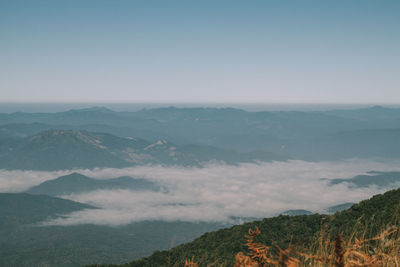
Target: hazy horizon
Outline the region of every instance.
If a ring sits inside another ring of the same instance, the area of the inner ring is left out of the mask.
[[[368,108],[376,106],[380,106],[388,108],[400,108],[400,103],[231,103],[227,102],[223,103],[208,102],[204,103],[178,102],[155,102],[151,103],[143,102],[134,102],[130,103],[124,102],[116,102],[112,103],[102,102],[0,102],[0,113],[25,112],[61,112],[73,109],[81,109],[97,107],[104,107],[119,112],[123,111],[132,112],[144,109],[161,108],[173,107],[180,108],[234,108],[241,109],[252,112],[265,111],[323,111],[341,109],[351,109]]]

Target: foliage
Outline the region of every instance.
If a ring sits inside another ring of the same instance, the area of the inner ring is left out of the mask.
[[[259,228],[255,228],[255,230],[249,229],[247,245],[250,251],[248,257],[240,251],[235,258],[236,260],[235,267],[245,267],[280,266],[295,267],[306,266],[347,267],[399,266],[400,241],[399,228],[393,226],[389,226],[374,237],[368,238],[364,236],[358,238],[354,236],[348,237],[347,241],[343,240],[342,235],[337,235],[333,241],[329,239],[320,239],[311,248],[303,248],[303,252],[299,251],[299,248],[295,249],[291,246],[284,250],[277,246],[277,253],[274,253],[271,246],[267,246],[253,241],[254,237],[260,234]]]
[[[192,242],[178,246],[167,251],[158,251],[148,258],[133,261],[122,266],[138,267],[173,266],[184,266],[186,259],[192,259],[200,266],[233,266],[237,260],[234,255],[244,260],[245,255],[260,256],[246,246],[250,240],[245,237],[249,229],[259,229],[260,233],[253,237],[252,241],[255,248],[273,253],[291,253],[295,251],[299,251],[303,248],[311,248],[313,253],[320,253],[317,244],[321,244],[331,237],[335,237],[341,234],[343,239],[355,243],[346,243],[346,249],[352,244],[358,244],[362,238],[379,236],[380,232],[387,227],[388,223],[397,223],[399,205],[400,201],[400,189],[396,189],[381,195],[377,195],[368,200],[360,202],[349,209],[330,216],[326,215],[279,216],[274,218],[267,218],[261,221],[252,222],[205,234]],[[310,253],[309,250],[302,253]],[[328,248],[332,250],[333,246]]]
[[[115,227],[96,225],[46,226],[37,225],[48,218],[55,218],[71,212],[94,207],[64,199],[41,195],[32,195],[24,193],[0,193],[0,266],[15,267],[47,266],[68,267],[74,267],[95,262],[112,263],[121,263],[149,255],[156,249],[167,249],[178,244],[190,241],[206,232],[221,228],[221,224],[178,222],[149,221],[134,223],[123,226]]]

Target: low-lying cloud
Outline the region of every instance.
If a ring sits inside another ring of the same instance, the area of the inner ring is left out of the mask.
[[[50,172],[44,171],[38,171],[8,170],[0,169],[0,193],[4,193],[8,192],[11,193],[15,193],[22,192],[33,186],[37,185],[47,180],[55,179],[60,176],[69,174],[72,172],[67,170]]]
[[[101,190],[78,194],[61,196],[65,198],[94,205],[102,209],[84,210],[72,213],[65,217],[46,222],[46,224],[66,225],[77,224],[91,224],[120,225],[145,220],[228,222],[232,217],[253,218],[271,217],[289,209],[304,209],[316,212],[323,212],[326,207],[346,202],[357,202],[389,189],[372,186],[367,188],[351,188],[345,183],[329,186],[328,182],[320,178],[349,178],[372,170],[379,171],[400,171],[400,164],[396,162],[376,162],[360,160],[352,160],[340,162],[309,162],[297,161],[278,162],[246,163],[235,166],[220,164],[211,164],[202,168],[192,167],[177,167],[147,166],[119,169],[106,169],[82,170],[78,172],[91,177],[101,179],[128,175],[128,176],[144,178],[158,183],[169,190],[165,192],[159,192],[120,190]],[[22,187],[20,182],[6,184],[11,179],[3,179],[10,173],[12,177],[26,177],[28,184],[38,183],[49,178],[54,179],[60,172],[55,173],[19,172],[19,176],[15,173],[2,171],[0,175],[0,190],[7,188],[11,191],[19,191]]]

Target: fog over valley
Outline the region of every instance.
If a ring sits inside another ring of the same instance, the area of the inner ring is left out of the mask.
[[[213,0],[191,1],[154,1],[0,0],[0,267],[206,267],[291,266],[397,266],[400,253],[400,20],[400,1],[385,0],[287,1],[217,1]]]
[[[207,232],[264,221],[299,220],[293,229],[309,220],[359,210],[356,203],[400,186],[400,108],[375,105],[345,109],[322,109],[315,111],[249,111],[229,107],[161,107],[128,111],[117,111],[99,106],[65,111],[32,113],[22,112],[0,113],[0,248],[0,265],[20,266],[46,264],[53,266],[74,266],[97,262],[120,263],[147,256],[157,250],[163,250],[192,240]],[[65,263],[59,265],[59,259],[66,259]],[[379,202],[383,208],[386,202]]]
[[[102,189],[59,196],[63,198],[92,205],[101,209],[90,209],[73,212],[62,217],[41,222],[42,225],[70,225],[81,224],[122,225],[140,221],[153,220],[200,222],[213,222],[232,223],[237,218],[261,218],[274,216],[288,210],[304,209],[312,212],[327,213],[326,209],[332,206],[348,202],[357,202],[378,193],[384,192],[391,188],[396,188],[400,183],[400,173],[398,181],[381,185],[377,182],[366,187],[352,187],[351,181],[337,184],[330,184],[329,180],[337,178],[349,179],[361,174],[367,174],[371,171],[400,171],[400,162],[396,160],[382,162],[376,161],[354,159],[336,162],[309,162],[298,160],[275,162],[244,163],[233,165],[211,163],[202,167],[156,166],[143,166],[118,169],[108,168],[102,169],[47,172],[27,171],[0,171],[0,192],[22,192],[45,181],[76,172],[100,180],[125,176],[144,179],[155,183],[164,189],[156,191],[146,190],[131,190],[123,187],[116,189]]]

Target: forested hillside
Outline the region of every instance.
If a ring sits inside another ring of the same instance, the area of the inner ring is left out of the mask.
[[[0,266],[15,267],[50,266],[56,266],[73,267],[98,261],[110,263],[126,262],[133,258],[138,258],[149,254],[156,249],[164,249],[191,240],[205,232],[221,228],[221,225],[208,223],[171,222],[157,221],[138,222],[118,227],[113,227],[88,224],[65,226],[59,226],[55,225],[45,226],[41,224],[49,219],[62,217],[71,212],[86,209],[92,209],[96,207],[64,199],[43,195],[33,195],[25,193],[0,193]]]
[[[267,245],[275,244],[282,248],[286,248],[290,245],[301,248],[308,247],[316,241],[319,237],[320,231],[323,231],[333,237],[341,233],[344,239],[351,234],[355,234],[363,232],[368,228],[368,234],[372,236],[375,235],[388,224],[395,223],[398,217],[398,213],[400,200],[400,189],[393,190],[381,195],[377,195],[368,200],[366,200],[354,205],[349,209],[330,216],[324,215],[280,216],[272,218],[267,218],[261,221],[252,222],[205,234],[192,242],[176,247],[168,251],[160,251],[156,252],[150,257],[128,263],[120,266],[130,266],[134,267],[145,266],[183,266],[186,259],[192,259],[201,266],[207,266],[207,264],[215,264],[215,266],[233,266],[235,262],[235,255],[239,252],[248,253],[245,236],[250,228],[258,227],[262,233],[257,237],[257,242]]]

